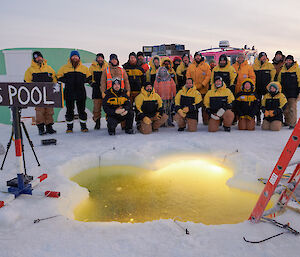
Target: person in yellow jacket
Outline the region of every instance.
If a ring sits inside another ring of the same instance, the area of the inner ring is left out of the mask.
[[[241,87],[242,83],[245,79],[250,78],[255,84],[256,78],[256,77],[253,69],[251,65],[249,65],[245,55],[244,53],[239,53],[236,62],[232,65],[235,70],[236,70],[237,74],[235,86],[235,94],[236,94],[241,91]]]
[[[30,67],[25,71],[24,81],[28,83],[35,82],[52,82],[56,83],[57,81],[56,77],[55,72],[52,67],[47,64],[47,60],[44,59],[42,53],[36,50],[33,54],[33,58]],[[36,124],[38,128],[39,135],[43,135],[47,133],[51,134],[56,133],[52,126],[54,122],[53,117],[54,112],[53,108],[40,107],[36,107]],[[45,129],[46,126],[46,131]]]
[[[262,98],[267,92],[266,87],[270,82],[274,81],[275,75],[276,75],[276,71],[273,65],[273,64],[270,63],[266,53],[264,52],[260,52],[252,67],[253,67],[256,77],[256,91],[259,102],[260,103]],[[261,124],[261,116],[260,109],[256,115],[257,117],[257,125],[260,126]]]
[[[185,53],[182,57],[182,61],[178,67],[177,67],[176,71],[178,83],[177,86],[177,92],[185,85],[186,81],[186,73],[188,68],[191,63],[189,54]]]
[[[162,57],[161,60],[161,67],[165,67],[173,80],[174,80],[174,81],[177,86],[177,78],[175,70],[173,68],[173,63],[169,57]]]
[[[299,97],[300,85],[300,69],[297,62],[293,60],[295,59],[294,58],[291,54],[286,57],[285,63],[280,72],[278,76],[278,81],[281,83],[282,87],[282,91],[285,96],[286,96],[288,103],[284,113],[286,126],[287,125],[291,127],[289,128],[292,129],[295,127],[297,120],[297,98]]]
[[[226,86],[221,77],[216,77],[215,82],[211,90],[208,91],[204,98],[204,103],[207,112],[210,117],[208,125],[208,132],[214,132],[218,131],[220,124],[221,118],[223,121],[223,127],[225,132],[230,132],[232,123],[234,118],[234,114],[232,111],[232,104],[234,100],[234,97],[231,91]]]
[[[92,77],[88,68],[81,63],[79,51],[74,50],[70,52],[70,57],[68,63],[61,67],[58,72],[57,75],[58,80],[65,83],[64,93],[66,104],[66,116],[67,128],[66,133],[72,133],[73,131],[74,109],[76,104],[80,121],[81,131],[84,132],[88,132],[88,129],[86,125],[87,119],[87,114],[85,110],[86,104],[86,94],[85,83],[91,83]]]
[[[283,113],[286,108],[287,104],[287,100],[283,93],[281,93],[281,86],[279,82],[272,82],[267,85],[267,94],[263,97],[261,105],[262,110],[264,114],[264,118],[262,126],[262,129],[265,130],[279,131],[281,129],[283,121]]]
[[[153,131],[158,131],[159,127],[160,127],[167,121],[168,117],[163,110],[161,97],[156,93],[151,83],[150,82],[146,82],[141,90],[141,92],[135,99],[135,104],[137,113],[137,117],[138,129],[142,134],[149,134]]]
[[[178,125],[178,131],[184,131],[187,125],[189,132],[193,132],[197,131],[198,117],[198,109],[200,108],[202,101],[202,97],[200,93],[193,84],[193,80],[187,77],[185,86],[178,92],[175,98],[175,108],[176,114],[174,118]]]
[[[230,62],[225,54],[222,54],[219,58],[219,62],[217,66],[212,70],[210,84],[213,85],[214,83],[215,77],[219,76],[222,77],[223,82],[225,83],[227,88],[228,88],[232,91],[233,95],[235,91],[235,87],[234,84],[237,74],[235,70],[231,65]]]
[[[152,87],[154,84],[154,80],[155,82],[157,72],[160,66],[160,57],[157,55],[156,55],[150,60],[149,64],[150,68],[146,73],[146,81],[151,83]]]
[[[211,75],[211,72],[210,67],[205,61],[205,59],[200,52],[196,52],[194,55],[194,60],[187,70],[186,75],[187,78],[192,78],[194,83],[194,85],[201,94],[203,98],[208,91],[209,87],[209,83]],[[206,112],[205,111],[205,107],[202,107],[202,114],[203,124],[206,125],[208,124],[208,120],[209,118]]]
[[[104,56],[101,52],[96,55],[96,60],[93,62],[89,68],[89,70],[92,76],[92,81],[91,85],[93,90],[92,92],[93,106],[93,119],[95,123],[95,127],[94,128],[95,130],[99,130],[101,126],[100,120],[101,118],[102,96],[101,89],[100,91],[101,79],[102,73],[104,72],[108,65],[106,61],[104,60]]]

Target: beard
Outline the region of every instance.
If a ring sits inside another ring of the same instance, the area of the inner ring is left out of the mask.
[[[104,62],[105,61],[97,61],[101,68],[103,66]]]
[[[71,63],[74,68],[76,68],[79,64],[80,60],[72,60],[71,58]]]

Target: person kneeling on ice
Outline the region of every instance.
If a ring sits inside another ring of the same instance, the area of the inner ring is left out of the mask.
[[[238,129],[241,130],[255,130],[255,116],[258,112],[260,108],[259,107],[260,103],[256,93],[255,92],[255,86],[252,80],[248,78],[244,80],[241,87],[241,91],[236,95],[236,99],[234,103],[234,109],[238,116]]]
[[[135,134],[132,128],[133,124],[134,113],[133,112],[131,103],[127,94],[126,90],[121,88],[121,80],[118,78],[112,78],[112,87],[105,91],[105,96],[103,102],[103,108],[107,116],[107,126],[109,135],[115,135],[115,130],[118,124],[125,120],[125,133],[130,134]]]
[[[201,106],[202,101],[202,97],[200,93],[193,84],[192,78],[187,78],[186,83],[182,88],[177,94],[175,98],[175,111],[177,112],[174,118],[178,125],[178,131],[184,131],[186,124],[188,127],[188,131],[193,132],[197,131],[198,117],[198,110]]]
[[[208,91],[204,98],[204,104],[207,109],[206,111],[210,117],[208,125],[208,132],[214,132],[218,131],[220,125],[221,119],[223,123],[224,131],[230,132],[231,126],[234,118],[234,114],[231,109],[232,109],[232,104],[234,100],[234,97],[230,89],[228,89],[220,76],[215,77],[215,82],[212,86],[212,89]]]
[[[281,86],[279,82],[272,82],[268,84],[267,88],[268,94],[264,95],[261,106],[262,110],[264,114],[264,117],[262,125],[262,129],[265,130],[279,131],[281,129],[283,122],[283,112],[287,105],[287,100],[283,93],[281,93]]]
[[[135,98],[135,104],[137,112],[137,116],[138,130],[143,134],[149,134],[153,131],[157,131],[159,127],[160,127],[167,121],[168,117],[164,112],[162,106],[162,100],[160,96],[156,93],[152,86],[150,82],[147,82],[143,87],[140,94]]]

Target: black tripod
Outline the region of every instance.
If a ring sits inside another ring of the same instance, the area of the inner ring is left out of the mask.
[[[39,161],[34,150],[34,146],[32,141],[31,140],[27,130],[24,123],[20,119],[21,115],[21,111],[19,108],[15,108],[17,109],[17,116],[18,122],[21,126],[20,127],[20,135],[22,147],[22,152],[24,169],[25,175],[27,175],[26,168],[25,158],[24,151],[23,137],[22,132],[22,128],[24,132],[31,148],[32,150],[38,165],[39,167],[40,165]],[[5,155],[0,169],[3,170],[3,167],[12,141],[15,134],[14,130],[14,126],[12,126],[12,130],[10,139],[7,145],[7,147]]]

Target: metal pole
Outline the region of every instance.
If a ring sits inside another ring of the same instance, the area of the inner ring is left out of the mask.
[[[24,166],[22,152],[22,142],[21,135],[20,120],[20,116],[19,107],[12,106],[12,110],[13,124],[13,128],[15,136],[15,144],[16,160],[17,172],[19,173],[23,173],[24,175]]]

